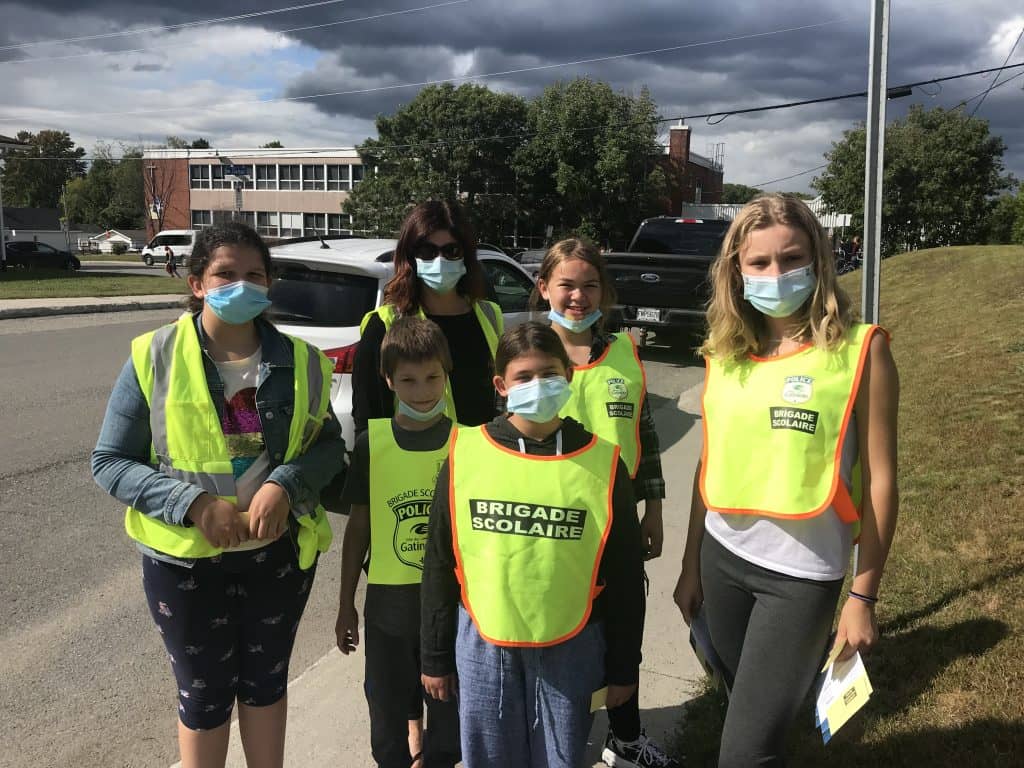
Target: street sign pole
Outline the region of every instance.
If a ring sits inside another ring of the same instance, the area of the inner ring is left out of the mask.
[[[887,65],[889,34],[889,0],[872,0],[868,104],[867,108],[864,205],[862,317],[864,323],[877,323],[879,318],[879,291],[881,220],[884,159],[884,146],[887,88]]]
[[[6,231],[4,223],[3,208],[2,179],[4,166],[4,162],[0,158],[0,270],[6,270]]]

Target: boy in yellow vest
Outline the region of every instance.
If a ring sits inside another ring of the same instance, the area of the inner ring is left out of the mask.
[[[373,419],[357,438],[342,501],[351,507],[343,542],[341,583],[336,631],[338,648],[348,655],[359,642],[358,615],[354,602],[359,575],[369,552],[365,608],[365,690],[370,711],[372,756],[381,768],[450,768],[460,760],[457,704],[427,698],[428,727],[419,750],[423,695],[420,679],[420,587],[429,511],[439,468],[447,455],[452,423],[444,414],[446,381],[452,365],[448,344],[437,324],[412,316],[395,320],[381,346],[381,373],[398,400],[394,418]]]

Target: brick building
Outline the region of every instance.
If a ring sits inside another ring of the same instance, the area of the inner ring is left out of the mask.
[[[151,237],[161,230],[200,228],[234,218],[255,227],[262,235],[272,238],[351,233],[349,217],[342,213],[342,205],[349,193],[363,178],[363,167],[355,148],[327,148],[323,149],[154,149],[144,151],[143,162],[148,232]]]
[[[715,158],[708,158],[691,151],[691,128],[685,125],[675,125],[670,128],[669,142],[662,160],[669,177],[668,194],[665,203],[667,208],[662,212],[668,215],[680,215],[683,205],[691,203],[700,204],[721,203],[723,191],[724,169],[721,152],[717,152]]]

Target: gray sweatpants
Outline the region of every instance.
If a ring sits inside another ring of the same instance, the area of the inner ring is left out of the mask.
[[[589,624],[577,635],[564,643],[544,648],[512,648],[493,645],[481,638],[467,612],[460,605],[456,646],[456,662],[459,680],[459,708],[463,765],[467,768],[578,768],[584,756],[593,718],[590,709],[592,694],[602,686],[605,670],[605,642],[602,627],[596,623]]]
[[[732,687],[720,746],[719,768],[784,767],[785,737],[822,664],[843,580],[819,581],[795,578],[754,565],[730,552],[706,532],[701,547],[701,577],[705,610],[712,641],[731,679]],[[813,728],[813,719],[808,711],[806,727]]]

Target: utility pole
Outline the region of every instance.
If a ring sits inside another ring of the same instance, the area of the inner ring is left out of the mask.
[[[889,0],[872,0],[869,79],[866,137],[863,257],[862,320],[867,323],[877,323],[879,318],[879,289],[881,220],[887,88],[887,66],[889,35]]]

